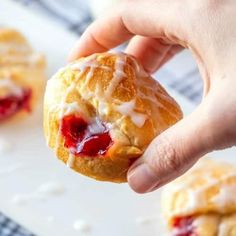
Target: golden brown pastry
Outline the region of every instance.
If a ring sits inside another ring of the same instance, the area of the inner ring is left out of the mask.
[[[40,54],[33,52],[25,38],[18,32],[12,29],[0,28],[0,122],[16,114],[21,115],[24,113],[29,113],[33,108],[36,102],[41,95],[46,81],[45,78],[45,62],[44,57]]]
[[[162,201],[164,216],[166,217],[172,236],[236,236],[236,165],[210,160],[201,160],[194,168],[184,175],[166,186],[162,195]]]
[[[99,180],[117,182],[125,182],[126,178],[127,170],[134,160],[140,157],[153,138],[182,118],[182,112],[177,104],[157,82],[144,72],[142,68],[135,58],[124,54],[103,53],[93,55],[76,61],[63,68],[52,78],[48,82],[46,89],[44,108],[44,127],[47,140],[49,146],[54,149],[59,159],[66,163],[76,171],[88,176]]]

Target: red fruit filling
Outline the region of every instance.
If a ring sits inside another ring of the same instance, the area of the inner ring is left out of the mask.
[[[109,148],[113,142],[110,136],[109,131],[105,124],[99,121],[89,124],[82,118],[78,116],[74,115],[69,115],[62,118],[61,132],[64,138],[64,143],[65,147],[69,148],[71,153],[75,155],[86,156],[94,157],[100,155],[105,155]]]
[[[32,95],[32,93],[31,89],[22,89],[22,91],[21,95],[12,95],[12,94],[2,98],[0,98],[0,121],[7,118],[11,116],[20,110],[24,109],[25,110],[28,112],[30,112],[30,99]]]
[[[198,236],[193,225],[194,219],[192,216],[188,216],[190,217],[185,217],[175,218],[173,225],[173,231],[172,235],[175,236]]]

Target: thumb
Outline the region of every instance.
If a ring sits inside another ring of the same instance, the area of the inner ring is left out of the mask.
[[[158,188],[179,176],[187,170],[203,155],[213,150],[214,146],[214,128],[213,124],[210,120],[210,117],[207,112],[206,106],[202,103],[193,113],[165,131],[154,139],[141,158],[136,161],[131,167],[128,173],[128,180],[129,184],[133,190],[139,193],[143,193],[152,191]]]

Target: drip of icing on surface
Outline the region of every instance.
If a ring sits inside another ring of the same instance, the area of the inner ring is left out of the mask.
[[[65,193],[65,187],[61,184],[54,182],[49,182],[43,184],[37,189],[33,192],[29,193],[16,194],[12,199],[12,202],[17,205],[25,205],[31,202],[36,200],[40,201],[44,201],[53,196],[59,196]]]
[[[48,182],[43,184],[38,188],[37,192],[40,194],[47,195],[60,195],[64,193],[65,191],[65,187],[61,184],[54,182]]]
[[[9,143],[11,142],[9,142],[5,139],[1,137],[0,138],[0,157],[2,153],[3,154],[4,154],[12,149],[12,145]]]
[[[87,222],[81,219],[77,219],[74,223],[73,226],[74,230],[78,231],[82,233],[88,233],[92,230],[92,226]]]
[[[53,216],[49,216],[46,218],[47,222],[51,222],[55,221],[55,218]]]
[[[132,101],[122,103],[121,105],[116,106],[116,110],[122,114],[126,116],[129,116],[133,123],[138,127],[142,127],[144,124],[147,118],[147,116],[145,114],[139,113],[134,110],[135,108],[135,100],[130,100]]]
[[[135,222],[139,225],[146,225],[151,223],[156,219],[153,217],[137,217],[135,220]]]

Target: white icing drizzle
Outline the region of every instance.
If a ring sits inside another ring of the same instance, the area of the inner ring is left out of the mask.
[[[112,80],[107,88],[105,92],[105,96],[109,99],[116,88],[122,80],[126,75],[124,71],[124,67],[126,59],[126,56],[123,57],[119,56],[117,57],[115,64],[115,69],[114,71]]]
[[[104,103],[101,99],[98,104],[98,113],[101,115],[107,115],[109,111],[109,109],[105,102]]]
[[[63,109],[64,113],[62,115],[61,113],[59,114],[63,116],[58,118],[63,118],[64,115],[68,115],[81,112],[81,110],[77,102],[73,102],[71,103],[65,103],[57,104],[55,105],[50,108],[50,111],[62,111]]]
[[[4,79],[0,79],[0,88],[4,88],[8,89],[11,95],[20,96],[22,96],[22,92],[23,92],[21,88],[16,85],[11,79],[12,78],[2,78]]]
[[[227,205],[232,204],[236,204],[236,184],[232,184],[232,185],[225,186],[222,188],[220,190],[219,194],[212,198],[212,202],[217,205],[218,205],[223,208]]]
[[[106,128],[105,129],[104,125],[102,125],[101,121],[96,117],[94,121],[88,126],[89,132],[92,134],[102,133],[104,132]]]
[[[141,128],[144,124],[146,120],[147,116],[146,115],[135,111],[135,100],[130,100],[132,101],[122,103],[121,105],[116,106],[116,110],[122,114],[126,116],[129,116],[132,121],[136,126]]]
[[[73,154],[69,153],[69,156],[66,165],[67,163],[67,167],[72,168],[73,168],[75,159],[75,156]]]
[[[80,232],[81,233],[89,233],[92,229],[91,225],[87,222],[86,221],[81,219],[78,219],[74,222],[73,227],[75,230]]]

